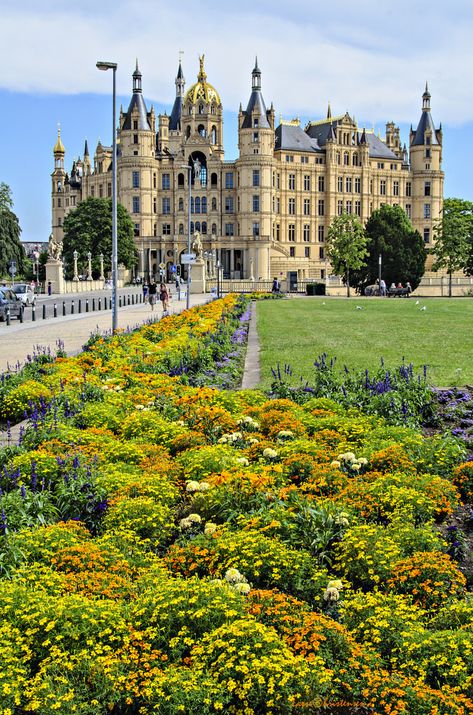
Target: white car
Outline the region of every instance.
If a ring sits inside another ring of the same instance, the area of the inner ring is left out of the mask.
[[[32,289],[30,284],[19,283],[12,286],[11,289],[17,296],[20,301],[25,305],[35,305],[36,301],[36,295]]]

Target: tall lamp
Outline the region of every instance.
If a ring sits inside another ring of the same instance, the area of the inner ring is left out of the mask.
[[[188,228],[187,253],[189,257],[191,250],[191,202],[192,196],[191,192],[193,168],[190,164],[184,164],[180,167],[188,170]],[[187,266],[187,278],[186,301],[186,309],[190,309],[190,298],[191,266],[190,262]],[[192,153],[190,157],[192,161]]]
[[[95,64],[99,70],[108,71],[110,68],[113,72],[113,95],[112,122],[113,120],[112,135],[113,139],[112,146],[112,334],[117,333],[118,323],[118,311],[117,290],[118,268],[117,220],[117,183],[116,160],[116,77],[117,63],[99,61]]]

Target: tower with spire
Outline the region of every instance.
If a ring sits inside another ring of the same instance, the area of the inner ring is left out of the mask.
[[[65,195],[67,182],[67,175],[64,167],[65,149],[61,137],[61,129],[58,125],[57,134],[57,139],[53,148],[54,164],[54,168],[51,177],[52,226],[52,235],[58,244],[62,244],[63,238],[63,227],[66,205]]]

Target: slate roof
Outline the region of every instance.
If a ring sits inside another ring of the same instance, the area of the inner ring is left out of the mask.
[[[251,116],[252,112],[256,109],[259,113],[259,128],[271,128],[267,116],[267,111],[261,90],[257,89],[253,89],[245,113],[244,111],[245,117],[243,121],[242,128],[247,129],[252,127]]]
[[[275,150],[283,150],[307,152],[320,152],[321,149],[316,139],[311,137],[298,125],[281,124],[276,128],[275,135]]]
[[[435,128],[433,120],[429,110],[423,110],[422,115],[416,130],[414,139],[411,143],[411,146],[422,145],[425,143],[425,131],[431,131],[431,144],[435,145],[439,143],[437,137]]]
[[[306,129],[307,135],[315,140],[320,147],[324,147],[333,129],[340,124],[342,117],[334,118],[334,119],[308,125]],[[365,132],[366,141],[368,145],[370,157],[384,159],[399,159],[386,145],[378,136],[371,132]],[[363,135],[363,131],[357,131],[357,144],[360,144]]]
[[[176,96],[170,117],[169,122],[169,130],[175,130],[179,129],[182,111],[183,100],[182,96]]]
[[[134,92],[131,99],[125,118],[123,126],[123,130],[132,130],[132,113],[136,108],[138,111],[138,130],[150,130],[151,128],[148,119],[148,115],[146,105],[143,97],[141,91],[139,92]]]

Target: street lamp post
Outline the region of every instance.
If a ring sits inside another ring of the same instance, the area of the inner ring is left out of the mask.
[[[191,251],[191,200],[192,196],[191,192],[192,176],[192,172],[193,170],[191,164],[185,164],[180,167],[188,170],[188,230],[187,251],[188,257]],[[187,265],[187,278],[186,301],[186,309],[190,309],[190,293],[191,271],[191,265],[189,262]],[[192,155],[190,156],[191,160],[192,160]]]
[[[378,289],[379,295],[382,295],[381,291],[381,287],[382,267],[382,255],[380,252],[379,256],[378,265]]]
[[[91,262],[92,258],[92,254],[90,251],[87,253],[88,265],[88,277],[87,275],[88,280],[91,280],[92,278],[92,267]]]
[[[116,77],[117,63],[99,61],[95,64],[99,70],[106,71],[110,69],[113,71],[112,120],[113,124],[112,131],[112,135],[113,139],[112,144],[112,333],[115,334],[118,326],[118,312],[117,291],[118,269],[118,254],[117,231],[117,182],[116,159]]]
[[[73,263],[74,261],[73,268],[74,272],[73,277],[74,282],[79,280],[78,273],[78,267],[77,263],[78,259],[78,254],[77,250],[74,250],[73,255]]]

